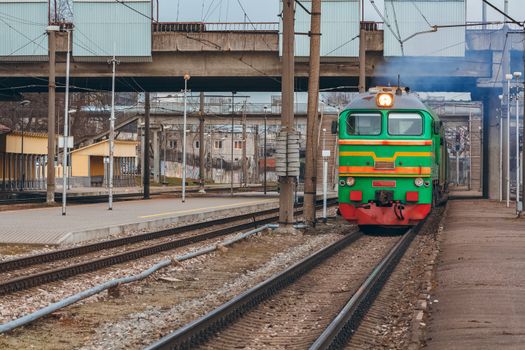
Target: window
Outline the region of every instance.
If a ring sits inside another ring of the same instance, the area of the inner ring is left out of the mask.
[[[168,145],[169,148],[171,149],[175,149],[177,146],[177,141],[175,140],[169,140]]]
[[[381,124],[382,118],[381,114],[363,113],[360,114],[356,113],[348,116],[347,121],[347,133],[350,135],[379,135],[381,132]]]
[[[417,113],[390,113],[388,116],[388,131],[390,135],[417,136],[422,135],[423,131],[423,119],[421,115]]]
[[[217,149],[222,149],[223,145],[222,140],[215,140],[214,143],[214,148]]]
[[[197,148],[197,150],[200,146],[200,145],[199,141],[195,141],[195,148]]]
[[[242,149],[242,143],[244,142],[240,141],[234,141],[234,148],[237,149]]]

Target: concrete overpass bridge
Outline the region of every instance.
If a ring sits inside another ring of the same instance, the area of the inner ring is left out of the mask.
[[[117,91],[177,91],[183,88],[183,75],[189,73],[192,77],[189,86],[193,91],[279,91],[281,83],[281,62],[279,52],[279,35],[277,24],[265,24],[264,28],[257,27],[252,23],[239,30],[227,26],[211,30],[203,29],[198,31],[180,30],[179,26],[167,24],[155,25],[152,36],[152,59],[133,62],[121,62],[117,70]],[[420,91],[464,91],[472,93],[472,98],[483,103],[482,139],[484,140],[481,152],[483,175],[483,193],[495,198],[499,191],[497,182],[499,157],[498,143],[500,122],[498,113],[501,103],[498,97],[501,91],[504,74],[523,69],[523,41],[519,32],[504,28],[467,29],[465,40],[465,57],[384,57],[384,33],[379,24],[367,27],[366,38],[367,59],[366,64],[367,85],[397,83],[397,74],[401,76],[401,83]],[[0,93],[4,96],[26,91],[47,92],[48,62],[16,62],[4,57],[0,65]],[[321,89],[357,91],[359,68],[358,59],[354,57],[323,57],[321,65]],[[73,91],[110,90],[111,70],[105,59],[87,61],[73,57],[71,72]],[[65,34],[59,34],[57,68],[59,90],[63,90],[67,41]],[[308,58],[296,57],[295,73],[297,91],[306,91],[308,79]]]
[[[193,91],[280,91],[281,62],[279,52],[279,35],[277,23],[253,24],[253,30],[242,29],[232,24],[200,31],[184,31],[178,26],[163,24],[153,26],[152,45],[152,59],[133,62],[121,62],[117,69],[117,90],[122,91],[177,91],[183,88],[183,76],[187,73],[191,74],[190,86]],[[498,47],[499,31],[467,30],[466,45],[466,57],[383,57],[383,31],[380,24],[368,27],[366,38],[367,55],[366,68],[368,85],[392,83],[396,85],[398,73],[403,83],[419,90],[434,91],[471,91],[477,87],[480,78],[491,81]],[[0,66],[0,84],[4,92],[12,88],[17,91],[47,92],[48,62],[14,62],[4,57]],[[321,61],[321,89],[343,87],[339,90],[357,91],[359,62],[357,57],[324,57]],[[83,60],[72,56],[71,83],[77,90],[88,89],[110,90],[111,70],[106,58]],[[57,81],[63,85],[65,72],[65,56],[67,48],[67,35],[59,32],[57,42]],[[308,61],[306,57],[297,57],[295,71],[297,91],[307,91]],[[86,40],[85,45],[94,45]]]

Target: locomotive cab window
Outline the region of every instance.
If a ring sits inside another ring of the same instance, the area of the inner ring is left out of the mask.
[[[381,114],[377,113],[355,113],[348,116],[347,121],[347,133],[350,135],[362,135],[373,136],[381,134],[381,122],[382,118]]]
[[[423,134],[423,118],[420,114],[416,113],[390,113],[388,116],[388,132],[390,135],[407,136],[419,136]]]

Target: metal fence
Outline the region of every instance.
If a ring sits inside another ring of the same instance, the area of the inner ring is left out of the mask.
[[[279,22],[206,22],[158,22],[152,24],[154,32],[229,32],[233,31],[248,32],[278,32],[279,28]]]

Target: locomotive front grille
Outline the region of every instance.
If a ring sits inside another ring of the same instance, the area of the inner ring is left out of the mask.
[[[391,170],[395,169],[395,163],[391,161],[376,161],[374,165],[374,169],[381,170]]]

